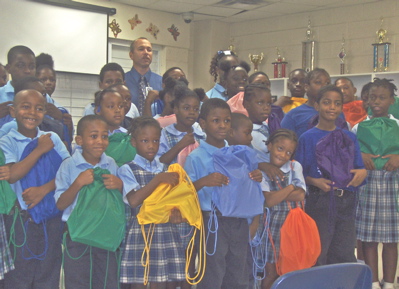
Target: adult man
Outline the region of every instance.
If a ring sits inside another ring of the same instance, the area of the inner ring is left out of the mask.
[[[132,42],[130,46],[130,51],[129,55],[133,62],[133,66],[131,70],[125,74],[125,81],[131,93],[132,97],[132,101],[137,107],[141,115],[143,110],[145,98],[149,90],[162,90],[162,77],[158,74],[151,72],[150,65],[152,61],[152,46],[150,42],[145,37],[140,37]]]

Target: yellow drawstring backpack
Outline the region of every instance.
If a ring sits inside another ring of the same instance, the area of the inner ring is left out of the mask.
[[[142,257],[142,264],[145,268],[144,285],[148,284],[149,268],[149,262],[150,250],[152,238],[156,224],[160,224],[169,222],[171,210],[175,208],[179,209],[183,218],[192,226],[196,229],[187,247],[186,256],[186,262],[185,269],[186,279],[189,284],[194,285],[201,281],[205,272],[206,254],[204,228],[202,214],[196,190],[188,175],[180,165],[176,163],[169,166],[168,172],[175,172],[179,174],[179,183],[175,186],[163,183],[158,186],[150,196],[145,199],[137,216],[138,223],[141,225],[141,229],[145,244],[145,246]],[[198,270],[196,276],[190,277],[188,273],[188,269],[191,258],[195,258],[193,254],[194,243],[198,230],[200,235],[199,254],[198,261],[199,259]],[[151,224],[147,234],[145,232],[144,225]]]

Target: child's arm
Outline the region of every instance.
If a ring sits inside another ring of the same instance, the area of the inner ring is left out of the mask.
[[[187,222],[187,220],[183,218],[179,209],[175,208],[174,207],[171,211],[170,217],[169,218],[169,222],[174,224],[178,224],[182,223]]]
[[[0,180],[4,180],[8,181],[10,177],[10,169],[11,165],[3,165],[5,166],[0,166]]]
[[[384,165],[383,169],[387,171],[394,171],[399,168],[399,155],[395,154],[390,154],[382,157],[382,159],[386,159],[387,158],[389,159],[387,163]]]
[[[282,171],[276,166],[272,164],[264,162],[262,162],[258,164],[258,168],[266,174],[271,181],[275,181],[282,180],[284,179],[284,175]]]
[[[364,165],[367,170],[375,170],[375,166],[373,160],[371,159],[379,157],[379,155],[375,155],[366,153],[361,153]]]
[[[48,193],[55,190],[55,178],[47,183],[41,186],[35,187],[30,187],[28,188],[22,193],[22,197],[24,201],[28,207],[28,209],[30,209],[37,205]]]
[[[76,196],[83,186],[90,184],[94,181],[94,174],[93,169],[88,169],[88,170],[81,172],[79,175],[67,190],[60,195],[56,204],[58,209],[60,210],[64,210],[69,206],[72,204],[76,197]]]
[[[149,91],[147,96],[146,96],[144,105],[142,115],[145,116],[153,117],[151,109],[151,105],[153,104],[156,99],[159,99],[159,92],[156,90],[152,90],[150,91]]]
[[[224,185],[228,185],[229,181],[229,179],[224,175],[220,173],[215,172],[208,175],[197,180],[198,181],[193,182],[194,186],[197,191],[201,190],[204,186],[211,187],[218,186],[220,187]]]
[[[13,103],[12,101],[8,101],[6,102],[0,103],[0,118],[2,118],[8,115],[9,113],[9,105]]]
[[[10,169],[10,176],[9,183],[15,183],[26,175],[32,168],[41,156],[51,150],[55,146],[51,138],[50,139],[51,134],[49,133],[39,137],[37,146],[26,158],[19,162],[13,164]]]
[[[262,182],[263,176],[261,170],[257,169],[249,173],[249,175],[250,179],[255,181],[258,182]]]
[[[152,192],[156,189],[159,184],[164,183],[169,184],[173,186],[178,185],[179,177],[178,173],[172,172],[164,172],[156,175],[148,184],[141,188],[136,191],[134,190],[130,191],[126,196],[130,206],[134,208],[142,204],[145,199],[152,194]]]
[[[103,174],[102,176],[105,187],[110,190],[115,189],[120,190],[118,191],[122,192],[123,184],[122,180],[118,177],[112,174]]]
[[[315,178],[308,176],[306,178],[306,184],[315,186],[325,192],[329,192],[331,189],[331,185],[335,184],[330,180],[323,178]]]
[[[166,164],[170,164],[184,148],[191,144],[195,144],[194,132],[193,132],[185,134],[182,139],[174,146],[169,150],[162,155],[159,160],[163,163]]]
[[[250,236],[252,240],[254,238],[258,228],[259,227],[260,215],[258,215],[254,217],[252,222],[249,227],[250,232]]]
[[[267,207],[271,207],[280,203],[283,201],[303,201],[305,196],[305,192],[302,188],[298,187],[296,187],[292,184],[280,190],[276,191],[265,191],[263,192],[265,197]]]

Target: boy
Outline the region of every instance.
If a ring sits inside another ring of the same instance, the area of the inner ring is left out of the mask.
[[[42,156],[54,148],[62,160],[70,156],[65,146],[56,134],[43,132],[38,129],[45,115],[46,99],[36,90],[23,90],[16,94],[10,110],[11,117],[16,119],[18,129],[13,129],[6,135],[0,139],[0,147],[4,151],[6,162],[10,167],[10,177],[9,181],[18,199],[13,214],[6,216],[6,230],[9,235],[13,224],[14,214],[20,213],[22,224],[14,224],[15,244],[23,244],[26,239],[25,245],[21,247],[11,245],[11,250],[16,250],[15,269],[5,275],[5,288],[56,288],[59,284],[61,261],[61,249],[60,236],[62,232],[61,220],[58,216],[46,221],[46,226],[42,223],[37,224],[33,222],[27,209],[33,208],[49,193],[55,190],[54,179],[44,185],[37,187],[33,186],[23,191],[20,180],[26,176]],[[24,259],[28,246],[32,253],[37,255],[43,252],[46,241],[48,248],[44,259],[32,258],[28,260]],[[26,158],[20,160],[25,148],[32,140],[38,138],[38,145]],[[23,227],[26,223],[30,227],[25,231]]]
[[[11,76],[12,80],[8,81],[6,85],[0,88],[0,128],[3,124],[12,120],[9,114],[8,107],[14,99],[14,82],[15,82],[23,78],[23,77],[30,76],[34,77],[36,72],[36,63],[35,56],[32,50],[25,46],[13,46],[9,51],[7,55],[7,62],[6,68],[8,72]],[[46,94],[47,105],[53,104],[54,102],[51,97]],[[54,109],[55,113],[62,116],[62,114],[55,106]],[[50,115],[54,118],[56,116]]]
[[[228,104],[224,101],[216,97],[205,102],[202,106],[199,118],[199,122],[202,129],[207,133],[206,141],[201,141],[200,146],[189,155],[186,160],[185,169],[193,182],[198,194],[199,199],[204,218],[204,224],[208,224],[210,218],[211,206],[211,200],[213,187],[227,185],[229,181],[225,175],[215,172],[213,164],[213,154],[219,149],[227,145],[225,139],[231,127],[231,113]],[[207,257],[206,271],[203,279],[197,286],[198,289],[209,288],[217,289],[224,288],[234,289],[247,288],[248,284],[247,273],[245,269],[247,258],[247,252],[249,228],[247,220],[243,218],[234,218],[218,216],[218,238],[216,243],[215,254]],[[214,235],[207,240],[209,244],[214,244]],[[204,230],[208,231],[207,225]],[[210,245],[209,250],[212,250]]]
[[[336,128],[335,121],[342,112],[343,95],[340,89],[331,84],[321,89],[314,101],[315,110],[319,113],[319,121],[317,125],[304,133],[300,138],[295,158],[303,167],[303,172],[308,189],[305,210],[315,221],[319,231],[322,250],[316,265],[322,265],[357,261],[354,255],[355,239],[355,216],[354,211],[356,207],[356,187],[361,185],[367,174],[363,164],[360,148],[355,135],[349,131]],[[328,174],[322,173],[320,168],[321,164],[316,159],[317,144],[325,137],[332,133],[340,132],[348,138],[353,145],[353,151],[347,148],[352,146],[339,147],[338,139],[335,145],[341,150],[340,154],[346,154],[349,158],[353,157],[353,164],[340,164],[336,162]],[[348,183],[341,185],[335,184],[344,177],[349,179]],[[347,176],[344,171],[352,167],[354,167]]]
[[[326,70],[320,68],[316,68],[309,73],[305,79],[305,88],[308,99],[306,103],[301,105],[298,107],[293,109],[286,114],[283,119],[281,123],[281,128],[286,128],[292,130],[297,133],[298,139],[309,127],[309,123],[314,116],[318,114],[314,107],[315,101],[317,94],[321,88],[331,83],[330,76]],[[342,118],[344,118],[342,113]]]
[[[83,186],[91,184],[94,180],[94,174],[93,169],[98,167],[109,170],[110,174],[103,174],[104,185],[108,189],[113,189],[122,190],[122,181],[115,175],[118,167],[113,159],[105,155],[104,153],[108,145],[108,128],[107,124],[102,117],[95,115],[84,116],[78,123],[77,128],[77,135],[75,139],[80,148],[77,148],[71,158],[63,162],[57,173],[55,199],[60,210],[64,210],[62,219],[65,223],[68,220],[76,205],[79,197],[79,193]],[[109,251],[92,246],[87,250],[88,246],[79,242],[72,241],[69,234],[66,236],[66,248],[70,254],[66,254],[64,267],[65,273],[65,284],[66,288],[90,288],[90,281],[92,277],[92,288],[118,288],[118,275],[117,254]],[[104,285],[104,275],[107,274],[107,279]],[[77,259],[70,257],[82,256]],[[59,288],[57,287],[45,287],[48,288]]]
[[[335,86],[341,89],[344,96],[343,111],[345,118],[349,123],[351,128],[356,124],[363,120],[367,117],[367,113],[363,107],[363,100],[356,100],[355,94],[357,90],[354,86],[352,81],[346,77],[339,77],[335,82]]]
[[[253,138],[252,135],[253,123],[248,117],[243,114],[239,113],[231,113],[231,127],[226,137],[226,139],[229,145],[243,145],[250,146]]]

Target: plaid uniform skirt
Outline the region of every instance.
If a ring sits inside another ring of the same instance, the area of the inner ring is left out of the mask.
[[[188,247],[187,246],[193,235],[195,228],[191,226],[187,223],[179,223],[181,224],[176,224],[177,227],[179,232],[181,242],[184,250]]]
[[[275,263],[275,260],[278,260],[279,256],[280,244],[280,230],[289,212],[290,211],[272,210],[274,211],[270,211],[270,219],[269,230],[274,244],[274,248],[273,250],[273,245],[268,238],[266,245],[265,243],[266,249],[266,261],[269,263]]]
[[[149,275],[149,282],[157,282],[180,281],[185,279],[185,256],[177,227],[173,224],[169,223],[163,224],[156,224],[151,246],[150,248]],[[138,224],[136,217],[132,217],[131,224],[126,240],[125,247],[123,251],[121,265],[121,272],[120,279],[121,283],[144,283],[144,268],[141,261],[145,245],[141,230],[141,225]],[[148,232],[149,225],[145,225],[145,231]]]
[[[0,214],[0,267],[0,280],[4,279],[4,275],[8,272],[14,269],[14,264],[9,248],[7,240],[7,236],[3,218],[3,215]]]
[[[399,171],[390,172],[379,170],[368,171],[367,184],[361,187],[359,193],[359,201],[356,214],[356,227],[357,239],[366,242],[374,242],[395,243],[399,242],[399,213],[397,212],[398,204],[399,175]]]

